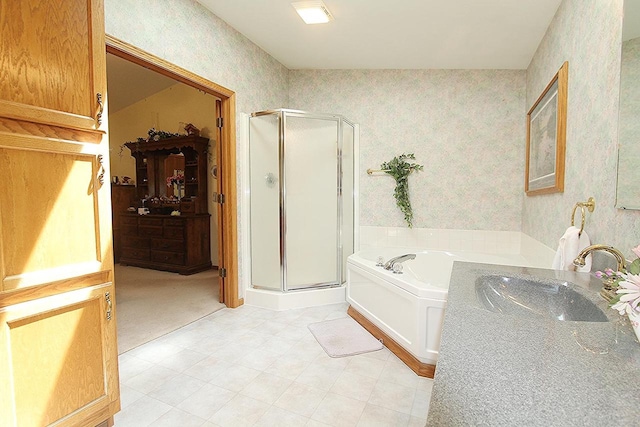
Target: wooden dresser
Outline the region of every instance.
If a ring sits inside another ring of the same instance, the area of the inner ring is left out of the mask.
[[[120,227],[121,247],[120,264],[176,272],[184,275],[188,275],[211,268],[210,251],[210,239],[209,214],[197,214],[180,216],[158,215],[139,215],[135,213],[122,213],[120,220]]]
[[[207,210],[207,179],[208,139],[193,135],[162,139],[158,141],[134,142],[126,143],[136,161],[136,185],[137,199],[141,202],[143,198],[150,214],[140,215],[136,212],[120,213],[120,264],[176,272],[187,275],[211,268],[210,239],[210,215]],[[167,179],[177,172],[181,172],[184,177],[182,196],[179,201],[175,199],[176,191],[173,187],[167,185]],[[170,213],[177,210],[182,214],[174,217]]]

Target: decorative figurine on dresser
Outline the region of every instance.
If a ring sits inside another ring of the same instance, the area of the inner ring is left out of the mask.
[[[139,202],[136,211],[121,213],[120,230],[121,251],[120,264],[176,272],[187,275],[211,268],[210,245],[210,215],[207,209],[207,153],[209,140],[194,133],[186,135],[178,135],[151,129],[147,139],[138,138],[137,142],[128,142],[124,144],[129,149],[136,162],[136,195]]]

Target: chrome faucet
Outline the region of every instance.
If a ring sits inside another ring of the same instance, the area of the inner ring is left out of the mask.
[[[600,244],[596,244],[587,247],[581,251],[573,262],[576,267],[583,267],[585,264],[585,259],[591,252],[600,251],[604,251],[614,256],[617,262],[617,271],[624,271],[626,268],[626,260],[623,254],[618,250],[612,246]],[[613,276],[603,280],[603,287],[600,292],[601,296],[608,301],[611,301],[616,295],[616,290],[613,286],[616,278]]]
[[[387,270],[392,270],[394,265],[408,260],[412,260],[416,258],[416,254],[404,254],[406,255],[402,255],[395,257],[392,258],[384,264],[384,268]]]

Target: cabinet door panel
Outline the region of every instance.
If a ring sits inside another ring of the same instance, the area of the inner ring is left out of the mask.
[[[85,129],[97,129],[95,117],[98,110],[96,84],[100,77],[95,74],[95,62],[104,61],[104,51],[98,47],[104,43],[102,16],[102,2],[93,0],[18,0],[0,2],[0,16],[8,16],[12,24],[0,26],[0,116]]]
[[[0,426],[44,426],[60,421],[62,425],[73,425],[77,423],[76,417],[80,411],[97,412],[118,394],[118,382],[110,378],[110,358],[116,358],[115,339],[115,320],[113,316],[113,286],[109,283],[8,307],[0,310],[0,338],[9,345],[0,355],[0,369],[8,374],[0,378],[0,389],[3,397],[0,401]]]
[[[0,162],[3,166],[7,191],[0,192],[0,236],[3,243],[1,253],[3,276],[1,291],[36,285],[81,274],[94,272],[99,269],[101,260],[98,209],[98,192],[96,156],[82,154],[55,152],[43,152],[20,148],[0,148]],[[25,138],[25,146],[36,146],[37,138]]]

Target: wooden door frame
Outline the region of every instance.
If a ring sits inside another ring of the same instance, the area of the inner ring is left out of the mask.
[[[237,216],[236,148],[236,105],[234,92],[187,70],[120,40],[105,34],[106,52],[127,60],[221,99],[222,107],[221,116],[224,125],[221,131],[221,140],[215,142],[221,145],[222,156],[219,160],[218,173],[222,180],[223,193],[226,199],[222,207],[223,215],[218,219],[222,224],[222,231],[223,253],[219,260],[220,268],[225,267],[227,274],[226,278],[221,278],[224,302],[227,307],[235,308],[243,304],[243,299],[238,298],[238,286],[237,229],[238,225]]]

